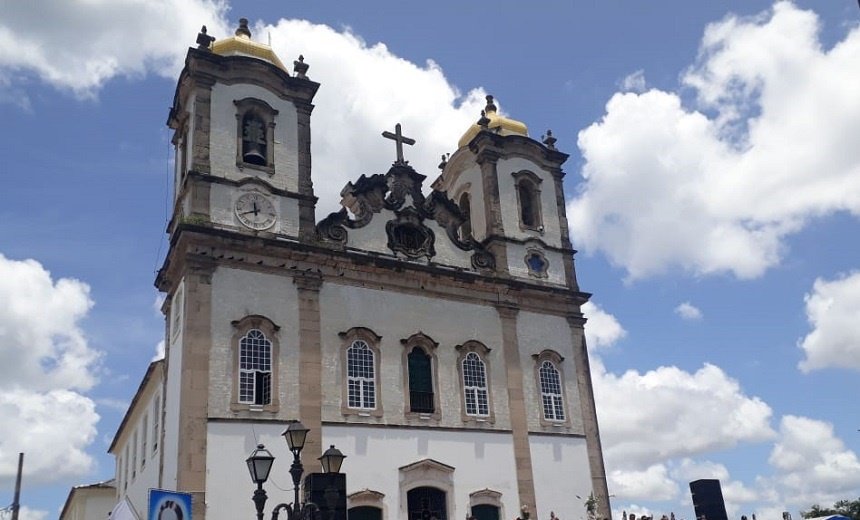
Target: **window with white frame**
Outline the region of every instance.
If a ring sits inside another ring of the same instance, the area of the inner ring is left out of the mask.
[[[145,466],[148,453],[147,452],[148,437],[149,431],[148,416],[149,415],[145,414],[142,421],[141,436],[142,436],[141,443],[141,471]]]
[[[159,427],[160,429],[161,403],[161,396],[157,395],[154,401],[153,408],[152,447],[152,452],[155,453],[158,449],[160,434]]]
[[[543,408],[543,414],[545,420],[552,421],[565,421],[564,405],[561,381],[559,372],[555,365],[549,360],[545,360],[541,365],[539,371],[540,386]]]
[[[476,352],[469,352],[462,362],[463,383],[466,413],[467,415],[484,417],[489,415],[489,403],[487,387],[486,368],[484,363]]]
[[[260,329],[251,329],[240,339],[239,350],[239,402],[243,404],[260,405],[266,405],[271,403],[272,393],[272,344]]]
[[[137,465],[137,457],[138,449],[137,451],[138,443],[138,433],[136,430],[133,435],[133,441],[131,447],[131,453],[132,457],[131,462],[131,476],[133,480],[136,477]]]
[[[376,409],[376,403],[375,366],[374,353],[366,342],[362,340],[354,340],[347,350],[347,364],[348,404],[350,408],[359,409]]]

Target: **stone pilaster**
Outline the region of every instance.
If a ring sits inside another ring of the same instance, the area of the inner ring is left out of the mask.
[[[321,340],[319,295],[322,284],[321,276],[308,273],[294,277],[294,282],[298,289],[299,315],[299,418],[304,425],[310,429],[303,452],[302,458],[306,472],[319,472],[321,468],[317,459],[322,453],[322,427],[321,414],[322,410],[321,373]]]
[[[313,197],[314,193],[311,172],[312,168],[310,115],[314,107],[309,103],[300,103],[296,102],[297,114],[298,158],[298,189],[299,193],[308,197]],[[315,235],[315,203],[308,199],[299,199],[299,238],[306,241],[313,239]]]
[[[179,409],[183,412],[179,415],[178,444],[177,490],[193,494],[193,517],[205,519],[205,507],[209,373],[209,359],[212,339],[211,332],[212,300],[212,274],[216,266],[209,264],[189,265],[185,277],[185,319],[183,329],[182,358],[179,398]]]
[[[506,371],[508,402],[513,440],[517,482],[518,496],[520,506],[527,506],[532,513],[536,511],[534,482],[528,432],[528,426],[523,385],[523,373],[520,358],[517,331],[517,316],[519,311],[515,307],[497,306],[496,308],[501,320],[503,349]]]
[[[562,248],[570,252],[564,253],[563,259],[563,263],[567,285],[572,289],[578,291],[579,289],[574,266],[572,246],[570,238],[568,221],[566,215],[566,209],[564,197],[563,182],[563,173],[560,168],[550,171],[553,175],[557,209],[559,217],[559,223],[560,237]]]
[[[586,341],[583,328],[584,320],[581,316],[569,316],[568,321],[571,333],[578,388],[580,397],[589,466],[591,476],[592,490],[597,503],[597,516],[598,520],[606,519],[611,520],[611,512],[597,417]]]
[[[506,246],[503,240],[504,231],[500,201],[500,192],[498,179],[497,164],[501,154],[497,150],[484,147],[477,154],[476,160],[481,169],[483,195],[486,226],[486,236],[490,238],[488,248],[495,258],[497,272],[508,273],[508,267]]]
[[[197,78],[197,87],[194,91],[194,113],[191,156],[191,169],[203,173],[211,173],[210,158],[210,137],[211,115],[211,89],[215,82]]]

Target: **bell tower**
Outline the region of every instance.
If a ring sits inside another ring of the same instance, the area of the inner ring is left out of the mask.
[[[319,85],[306,77],[308,66],[301,55],[294,63],[294,71],[291,75],[271,47],[252,40],[247,20],[243,18],[232,37],[216,40],[203,28],[197,39],[198,47],[189,49],[184,68],[180,76],[167,124],[174,130],[175,161],[174,210],[168,231],[172,236],[183,223],[264,235],[283,236],[307,240],[313,236],[315,199],[311,177],[310,128],[311,103]]]
[[[296,410],[279,407],[287,392],[274,376],[279,368],[278,324],[251,308],[260,303],[251,287],[269,287],[274,283],[260,260],[249,261],[250,254],[263,254],[272,244],[302,247],[315,239],[315,202],[311,171],[310,117],[318,84],[307,78],[308,65],[299,55],[290,73],[271,47],[254,41],[246,19],[242,18],[233,36],[215,40],[203,27],[197,38],[197,48],[189,48],[166,123],[174,131],[175,161],[173,213],[167,229],[171,245],[154,285],[166,295],[163,311],[166,317],[166,380],[164,394],[162,487],[193,493],[194,517],[205,518],[207,512],[206,483],[212,470],[206,454],[217,453],[209,426],[210,419],[229,420],[281,419],[297,415]],[[246,374],[241,391],[236,384],[240,356],[229,349],[240,343],[268,350],[267,359],[255,359],[255,371]],[[288,282],[279,295],[295,290],[290,278],[275,277]],[[288,320],[279,314],[278,323]]]
[[[455,202],[466,219],[461,230],[461,235],[468,235],[491,251],[495,259],[497,272],[500,276],[536,281],[578,289],[573,262],[573,250],[569,239],[562,180],[564,176],[562,165],[569,156],[555,148],[556,140],[550,131],[539,141],[529,137],[526,125],[499,113],[493,96],[487,96],[487,103],[478,121],[469,128],[459,140],[457,151],[440,165],[443,174],[432,184],[434,189],[445,192]]]

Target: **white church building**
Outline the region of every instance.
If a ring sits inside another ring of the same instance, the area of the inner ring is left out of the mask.
[[[359,178],[343,187],[341,212],[317,216],[313,179],[311,163],[311,116],[318,87],[306,74],[308,67],[300,57],[291,72],[268,46],[254,41],[244,19],[234,36],[214,41],[203,32],[188,53],[168,117],[176,152],[173,214],[168,227],[170,249],[154,283],[164,294],[166,358],[150,365],[109,449],[116,459],[114,508],[142,519],[147,516],[147,491],[154,488],[191,493],[194,520],[236,520],[254,515],[253,490],[245,460],[260,442],[277,458],[266,488],[271,505],[292,501],[291,458],[280,432],[295,418],[311,429],[302,456],[307,472],[319,471],[318,456],[332,444],[344,453],[349,510],[360,519],[393,520],[420,518],[497,520],[518,518],[524,505],[534,518],[584,519],[584,500],[593,494],[597,517],[609,518],[610,511],[581,310],[590,295],[579,290],[565,211],[562,165],[569,156],[556,149],[551,134],[541,141],[529,138],[525,124],[499,115],[491,97],[477,122],[451,141],[458,146],[432,184],[404,160],[401,128],[385,134],[398,142],[393,165],[360,165],[380,173]]]

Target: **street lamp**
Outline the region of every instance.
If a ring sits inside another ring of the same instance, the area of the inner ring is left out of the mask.
[[[289,471],[294,482],[294,500],[292,504],[281,503],[274,508],[271,515],[271,520],[278,520],[281,511],[286,511],[288,520],[315,520],[319,518],[320,509],[312,502],[300,503],[299,498],[300,483],[304,470],[300,457],[309,430],[300,421],[292,421],[282,433],[293,456],[293,461]],[[260,443],[246,460],[252,482],[257,485],[252,498],[256,508],[257,520],[264,520],[264,508],[268,497],[263,485],[268,479],[275,457]],[[318,458],[326,474],[334,474],[339,473],[343,460],[347,457],[333,445]]]

